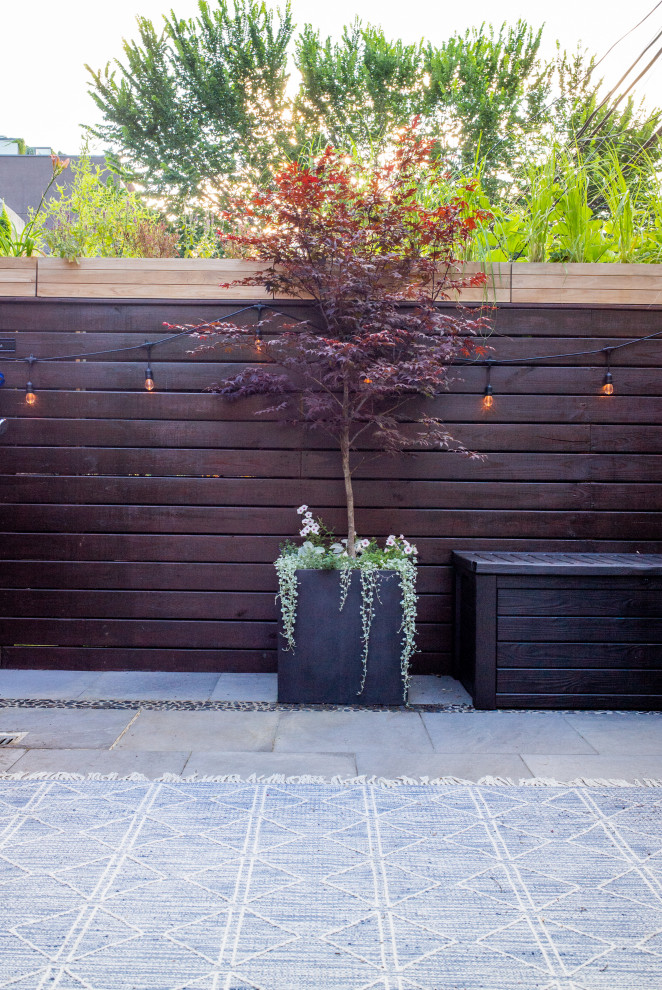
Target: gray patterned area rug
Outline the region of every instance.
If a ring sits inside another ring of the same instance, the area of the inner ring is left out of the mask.
[[[0,883],[3,911],[0,939],[0,987],[15,990],[534,990],[659,990],[662,986],[662,788],[654,787],[434,783],[386,786],[385,782],[215,781],[68,779],[0,780]]]

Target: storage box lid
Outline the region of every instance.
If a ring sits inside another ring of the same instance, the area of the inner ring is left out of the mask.
[[[662,554],[559,553],[493,552],[473,552],[455,551],[452,556],[456,567],[478,573],[501,573],[514,574],[518,573],[560,575],[564,574],[585,575],[662,575]]]

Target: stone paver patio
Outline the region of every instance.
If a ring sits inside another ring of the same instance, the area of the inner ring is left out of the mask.
[[[140,708],[43,708],[14,706],[0,708],[0,732],[25,732],[17,744],[0,750],[0,772],[141,773],[154,778],[166,773],[189,775],[255,774],[377,775],[385,778],[455,776],[474,781],[488,775],[515,778],[546,777],[564,781],[579,778],[637,779],[662,778],[662,713],[407,711],[206,710],[192,711]],[[0,696],[4,699],[49,699],[57,701],[276,701],[276,675],[264,674],[149,673],[0,670]],[[470,701],[460,684],[450,678],[414,677],[410,697],[412,704],[462,704]]]

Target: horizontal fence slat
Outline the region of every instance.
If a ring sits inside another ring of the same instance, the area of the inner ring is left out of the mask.
[[[263,413],[270,403],[265,399],[253,397],[231,402],[217,395],[206,393],[131,392],[127,393],[87,391],[40,391],[38,405],[27,406],[24,391],[5,389],[1,397],[3,415],[28,419],[43,418],[68,418],[209,421],[217,423],[235,420],[265,422],[284,419],[283,413]],[[662,422],[662,396],[637,396],[635,401],[629,396],[616,394],[611,396],[508,395],[507,400],[499,400],[491,410],[485,410],[477,394],[441,394],[429,400],[411,399],[397,414],[404,420],[415,419],[423,415],[437,416],[447,423],[641,423]]]
[[[274,563],[284,536],[230,536],[160,533],[49,533],[46,538],[43,532],[18,533],[6,531],[0,533],[4,555],[9,559],[88,561],[109,560],[129,562],[133,561],[225,563]],[[475,538],[453,535],[440,538],[416,538],[420,561],[426,565],[451,565],[453,551],[577,552],[650,553],[662,552],[662,540],[610,539],[579,540],[569,536],[562,539],[538,538],[496,538],[492,536]]]
[[[456,536],[457,540],[481,536],[524,538],[572,536],[577,539],[662,539],[662,512],[642,512],[602,513],[574,511],[403,509],[362,509],[357,509],[357,528],[361,532],[384,538],[398,529],[406,531],[409,538]],[[248,517],[244,507],[161,506],[157,513],[152,506],[121,506],[21,505],[6,505],[6,520],[13,531],[72,532],[121,532],[211,534],[225,535],[245,533],[247,524],[255,535],[279,534],[283,538],[297,536],[300,522],[289,508],[254,506]],[[325,524],[338,533],[346,520],[344,510],[330,508],[325,513]]]

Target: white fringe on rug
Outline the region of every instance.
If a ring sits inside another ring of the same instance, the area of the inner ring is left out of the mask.
[[[631,788],[635,787],[662,788],[662,778],[643,778],[630,781],[617,778],[597,778],[579,777],[565,781],[542,777],[513,779],[508,777],[486,776],[474,781],[453,776],[431,778],[426,776],[416,777],[402,776],[392,779],[376,776],[363,775],[354,777],[274,774],[270,775],[252,774],[246,777],[234,774],[185,776],[167,773],[153,779],[137,772],[125,776],[115,773],[102,774],[98,773],[49,772],[0,773],[0,781],[108,781],[186,783],[286,784],[311,784],[337,786],[363,786],[368,785],[389,788],[405,786],[443,786],[454,785],[514,787],[519,786],[546,787],[596,787]]]

